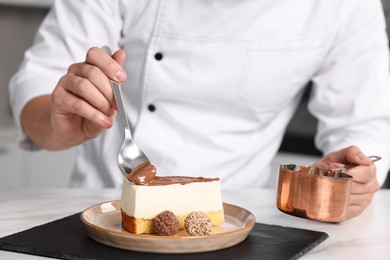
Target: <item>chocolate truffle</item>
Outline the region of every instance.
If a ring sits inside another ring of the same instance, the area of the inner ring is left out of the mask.
[[[186,218],[184,223],[186,232],[190,235],[193,236],[202,236],[210,234],[211,230],[212,227],[210,218],[204,212],[198,211],[192,211]]]
[[[168,236],[172,236],[176,234],[179,230],[179,222],[174,213],[168,210],[167,210],[160,213],[156,216],[154,220],[155,228],[155,232],[159,235]]]

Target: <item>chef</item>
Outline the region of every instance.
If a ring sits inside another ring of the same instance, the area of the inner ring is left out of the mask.
[[[19,146],[29,150],[40,149],[59,150],[77,147],[77,159],[70,183],[71,187],[99,188],[121,186],[123,178],[115,160],[123,140],[123,133],[109,79],[120,81],[134,140],[157,168],[157,175],[179,175],[221,177],[223,188],[243,189],[275,186],[269,164],[277,152],[287,125],[297,106],[307,83],[311,82],[313,86],[308,109],[319,121],[315,143],[325,156],[314,165],[325,167],[350,164],[357,165],[349,171],[353,178],[348,218],[358,215],[369,205],[390,167],[390,105],[389,54],[382,7],[379,0],[366,1],[362,0],[225,1],[209,0],[205,1],[155,0],[136,1],[114,0],[74,1],[56,1],[38,31],[33,46],[27,50],[20,68],[10,82],[10,96],[14,115],[20,130]],[[367,155],[381,155],[383,159],[374,166]],[[115,52],[110,56],[100,48],[105,44]]]

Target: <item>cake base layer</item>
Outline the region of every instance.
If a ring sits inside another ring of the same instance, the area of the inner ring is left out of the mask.
[[[154,223],[154,219],[150,219],[136,218],[128,215],[122,211],[122,225],[125,229],[131,233],[138,234],[144,234],[142,233],[150,234],[155,232]],[[213,226],[221,224],[224,222],[224,212],[225,211],[221,210],[216,212],[214,211],[205,212],[210,219]],[[184,222],[186,218],[190,212],[188,214],[180,216],[176,215],[178,219],[180,229],[184,229]]]

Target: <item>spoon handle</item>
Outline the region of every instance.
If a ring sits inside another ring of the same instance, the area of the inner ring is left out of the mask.
[[[118,110],[123,127],[124,128],[125,136],[128,137],[132,138],[130,130],[130,126],[129,123],[125,109],[125,106],[123,100],[119,83],[114,81],[110,80],[112,89],[114,94],[115,100],[118,106]]]
[[[119,113],[122,125],[124,129],[125,137],[128,138],[132,138],[131,134],[130,127],[126,112],[125,107],[122,96],[120,85],[119,83],[110,79],[110,81],[115,100],[118,106]],[[107,46],[103,46],[101,49],[111,56],[112,54],[111,49]]]

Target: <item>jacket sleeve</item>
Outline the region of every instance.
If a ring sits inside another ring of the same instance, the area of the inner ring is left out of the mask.
[[[94,0],[94,1],[83,0],[77,1],[59,1],[55,1],[51,9],[39,28],[32,46],[25,52],[24,59],[18,71],[12,78],[9,85],[10,101],[13,113],[16,123],[20,130],[19,141],[20,147],[29,150],[40,149],[25,136],[20,128],[20,115],[23,108],[27,102],[34,98],[42,95],[51,94],[60,78],[65,74],[69,66],[73,63],[84,61],[87,51],[90,47],[108,45],[114,50],[118,49],[119,45],[122,27],[122,19],[120,13],[119,3],[115,1]]]
[[[376,1],[353,1],[354,8],[345,8],[346,12],[338,30],[338,34],[332,48],[327,54],[325,60],[313,79],[313,89],[311,99],[309,103],[309,111],[318,118],[319,122],[315,141],[318,148],[322,150],[325,154],[351,145],[356,145],[367,155],[380,155],[383,159],[376,163],[378,181],[383,184],[390,166],[390,101],[389,52],[389,47],[385,27],[383,11],[380,1]]]

